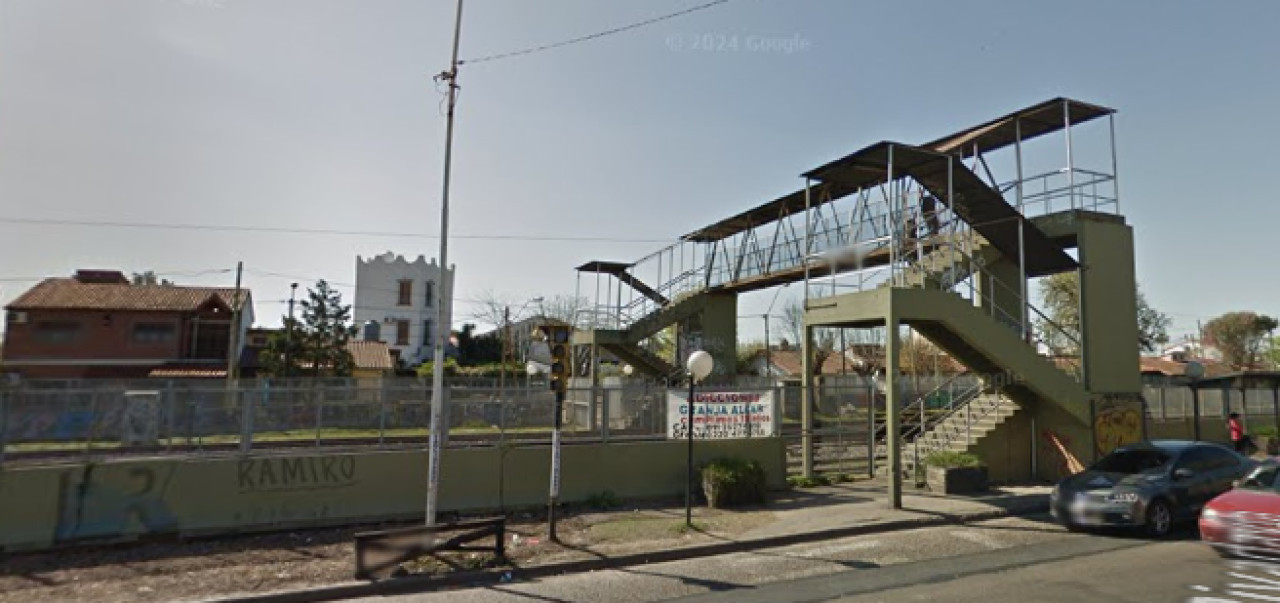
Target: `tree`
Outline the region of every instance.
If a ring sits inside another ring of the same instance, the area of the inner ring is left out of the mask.
[[[813,352],[814,356],[812,368],[815,375],[820,375],[823,366],[828,358],[837,352],[837,329],[825,328],[815,328],[813,334]],[[786,334],[794,338],[798,348],[803,349],[805,323],[804,314],[803,300],[796,299],[785,305],[783,309],[783,324]]]
[[[159,285],[170,286],[174,283],[166,279],[159,279],[157,275],[154,271],[149,270],[142,273],[132,273],[132,284],[137,285]]]
[[[1205,343],[1214,347],[1222,354],[1223,361],[1235,369],[1244,370],[1254,368],[1261,364],[1264,344],[1280,323],[1276,318],[1251,312],[1246,311],[1227,313],[1212,320],[1205,324],[1203,336]]]
[[[341,294],[321,279],[314,288],[308,290],[308,298],[301,301],[302,313],[301,321],[285,318],[285,331],[273,336],[264,355],[264,366],[270,374],[278,376],[304,374],[312,376],[350,376],[354,367],[354,361],[347,345],[357,330],[351,323],[351,306],[342,304]]]
[[[1041,281],[1041,302],[1047,318],[1038,318],[1035,322],[1042,341],[1048,345],[1054,354],[1070,356],[1079,355],[1078,345],[1081,325],[1079,311],[1080,305],[1078,272],[1065,272],[1048,276]],[[1169,316],[1151,307],[1139,288],[1135,292],[1137,303],[1138,346],[1140,351],[1153,352],[1169,340],[1167,330],[1171,323]]]
[[[1137,294],[1137,310],[1139,345],[1141,351],[1156,352],[1169,341],[1168,329],[1172,322],[1169,316],[1152,308],[1147,302],[1140,290]]]

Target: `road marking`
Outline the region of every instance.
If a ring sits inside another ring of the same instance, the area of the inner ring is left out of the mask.
[[[967,531],[957,531],[950,532],[951,536],[981,545],[991,549],[999,549],[1004,548],[1007,546],[990,535],[981,532]]]

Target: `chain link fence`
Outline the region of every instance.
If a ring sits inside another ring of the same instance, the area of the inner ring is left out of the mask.
[[[224,382],[97,382],[87,381],[29,382],[0,390],[0,460],[16,460],[165,452],[242,452],[274,448],[354,446],[396,448],[424,447],[428,439],[432,393],[429,380],[409,379],[244,380],[233,388]],[[450,447],[549,442],[554,422],[555,396],[544,381],[521,380],[499,388],[497,380],[468,380],[447,385],[445,413]],[[657,384],[612,378],[594,388],[589,381],[567,390],[564,403],[563,437],[567,439],[618,440],[665,439],[669,433],[667,389]]]

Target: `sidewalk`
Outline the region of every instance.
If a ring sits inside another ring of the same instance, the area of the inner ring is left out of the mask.
[[[349,582],[299,590],[244,595],[217,600],[226,601],[276,603],[328,600],[427,591],[448,586],[528,580],[537,577],[722,554],[834,538],[984,520],[1003,516],[1033,514],[1047,511],[1049,486],[1003,487],[975,497],[946,497],[908,489],[903,495],[903,510],[889,509],[884,482],[866,481],[776,493],[768,505],[749,509],[722,511],[699,508],[694,512],[695,531],[683,531],[684,507],[657,507],[582,514],[567,520],[560,530],[564,545],[555,545],[513,526],[508,548],[512,566],[476,571],[412,576],[378,582]]]

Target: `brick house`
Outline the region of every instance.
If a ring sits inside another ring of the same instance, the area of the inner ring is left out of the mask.
[[[226,377],[235,289],[162,285],[135,285],[120,271],[80,270],[71,278],[47,278],[6,306],[6,334],[2,362],[6,370],[33,379]],[[250,291],[242,289],[239,302],[242,306],[239,341],[243,347],[245,333],[254,320]]]

